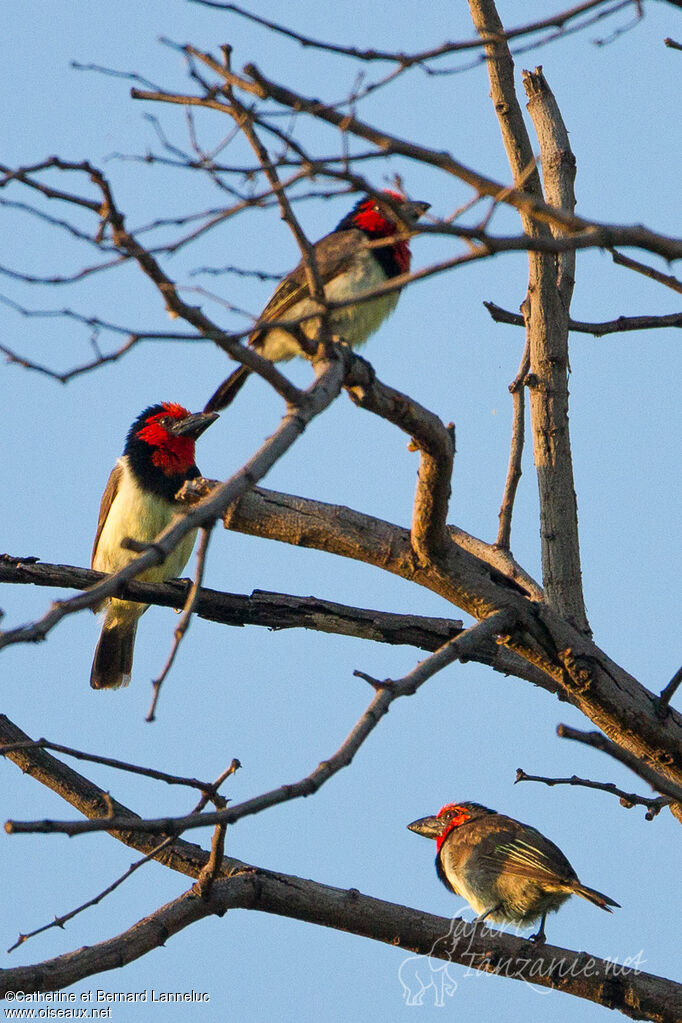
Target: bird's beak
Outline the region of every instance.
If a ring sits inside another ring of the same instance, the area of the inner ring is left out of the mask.
[[[408,829],[424,837],[435,839],[439,837],[443,829],[443,823],[442,819],[436,816],[429,816],[417,820],[407,825]]]
[[[423,201],[407,201],[402,207],[402,211],[406,216],[409,219],[416,223],[431,207],[430,203]]]
[[[182,419],[178,420],[168,427],[168,432],[175,436],[182,436],[189,437],[196,440],[219,416],[217,412],[202,412],[189,415]]]

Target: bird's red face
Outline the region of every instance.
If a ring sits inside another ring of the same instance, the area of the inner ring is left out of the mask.
[[[151,462],[169,476],[183,475],[195,462],[195,443],[196,435],[178,434],[172,432],[173,428],[190,417],[189,411],[179,404],[167,402],[162,404],[161,411],[151,415],[146,419],[142,428],[137,431],[138,438],[146,443],[152,449]]]
[[[358,208],[353,218],[354,223],[372,238],[382,238],[394,235],[404,227],[389,206],[369,196]],[[407,239],[396,240],[393,246],[393,255],[402,273],[410,271],[410,252]],[[407,204],[407,198],[397,191],[385,190],[385,194],[399,204]]]
[[[437,848],[439,851],[443,843],[451,831],[470,820],[472,816],[471,810],[467,806],[458,804],[447,804],[439,810],[437,817],[442,823],[443,829],[436,839]]]
[[[491,813],[484,807],[475,803],[452,803],[442,807],[438,814],[422,818],[408,825],[409,830],[436,841],[438,851],[450,833],[456,828],[481,815]]]
[[[354,218],[358,226],[369,233],[378,237],[385,237],[395,233],[399,222],[389,207],[370,197],[358,208]],[[397,191],[386,190],[385,194],[399,204],[405,203],[407,198]]]

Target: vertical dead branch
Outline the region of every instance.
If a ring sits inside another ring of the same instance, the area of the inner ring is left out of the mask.
[[[527,339],[518,373],[509,387],[513,400],[513,418],[510,454],[503,498],[499,514],[499,526],[496,544],[502,551],[510,551],[512,514],[516,492],[522,473],[522,458],[525,436],[525,410],[524,389],[530,364],[529,344]]]
[[[535,462],[539,489],[543,579],[547,600],[555,610],[582,631],[589,633],[582,591],[577,516],[568,424],[568,314],[559,292],[555,259],[551,254],[529,253],[529,281],[526,326],[530,349],[530,373],[528,379]],[[535,158],[514,88],[513,62],[493,0],[468,0],[476,31],[484,38],[492,96],[515,183],[522,179],[524,191],[541,199],[540,179],[536,170],[527,171]],[[560,144],[548,141],[557,137],[550,129],[549,107],[545,105],[541,151],[551,165]],[[549,235],[548,226],[532,218],[529,212],[521,212],[524,231],[535,238]]]
[[[543,182],[546,202],[573,215],[576,203],[574,187],[576,172],[576,160],[570,146],[568,134],[555,98],[545,79],[540,65],[533,72],[523,71],[523,83],[528,99],[527,108],[532,119],[540,146]],[[557,284],[565,315],[568,317],[575,279],[575,264],[576,254],[573,250],[557,254]],[[565,233],[559,225],[553,223],[550,228],[554,238]]]

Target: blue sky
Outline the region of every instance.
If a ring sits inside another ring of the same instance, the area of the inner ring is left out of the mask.
[[[534,825],[560,845],[585,883],[608,893],[623,905],[611,918],[574,899],[547,925],[550,942],[622,959],[640,954],[646,971],[673,977],[679,968],[679,889],[674,820],[664,812],[651,824],[604,793],[513,784],[517,766],[535,774],[594,777],[644,792],[632,775],[599,755],[556,739],[557,722],[590,727],[577,712],[525,683],[472,664],[452,666],[391,712],[347,769],[311,799],[278,807],[229,830],[226,850],[249,862],[447,915],[462,907],[435,878],[432,848],[404,826],[453,799],[475,799]],[[398,678],[421,658],[419,651],[297,631],[229,630],[194,621],[163,694],[157,723],[145,724],[151,680],[165,661],[176,619],[165,609],[151,609],[140,624],[132,685],[117,694],[92,693],[87,681],[99,624],[89,613],[67,618],[42,645],[2,650],[3,711],[29,734],[178,773],[214,779],[236,755],[244,766],[224,790],[236,802],[302,776],[337,748],[371,698],[353,671]],[[117,4],[4,0],[2,90],[6,119],[2,162],[30,164],[53,154],[104,166],[131,227],[224,203],[226,198],[184,171],[121,158],[161,148],[150,114],[173,143],[188,145],[183,111],[132,101],[126,79],[71,68],[72,61],[138,73],[170,91],[188,89],[182,59],[161,37],[213,51],[229,40],[236,70],[253,60],[271,77],[331,101],[348,94],[358,70],[351,61],[303,49],[238,17],[175,0]],[[679,338],[671,331],[571,337],[571,425],[586,601],[597,643],[650,689],[658,692],[679,666]],[[4,445],[3,551],[87,566],[101,492],[131,420],[152,401],[175,400],[198,410],[226,372],[227,359],[213,346],[147,342],[120,361],[64,385],[12,365],[0,364],[9,436]],[[450,521],[488,541],[494,538],[508,454],[511,406],[508,390],[524,348],[520,330],[491,323],[484,299],[517,310],[527,285],[526,258],[518,253],[415,284],[365,350],[379,377],[457,425],[457,444]],[[679,53],[662,45],[665,36],[681,37],[679,13],[663,3],[647,3],[643,22],[605,47],[593,40],[630,21],[629,13],[518,58],[515,71],[541,64],[561,106],[578,163],[578,213],[610,223],[641,223],[667,234],[679,234]],[[405,1009],[397,973],[405,953],[352,936],[253,913],[235,912],[189,929],[131,967],[87,980],[74,990],[202,990],[212,1002],[190,1009],[195,1019],[282,1020],[431,1017],[435,1008]],[[265,486],[350,506],[403,525],[409,524],[417,464],[402,435],[341,397],[269,474]],[[266,588],[412,614],[462,617],[439,597],[363,565],[216,530],[206,572],[206,585],[239,593]],[[399,135],[443,150],[493,178],[510,181],[483,66],[453,76],[427,77],[416,70],[362,104],[360,116]],[[5,878],[0,947],[91,897],[128,866],[135,854],[107,837],[9,836],[2,834],[0,860]],[[256,3],[256,12],[332,42],[412,51],[472,35],[465,4],[398,5],[389,18],[379,0],[323,5]],[[170,275],[257,315],[273,285],[232,275],[190,277],[195,267],[235,265],[282,274],[298,260],[296,244],[272,209],[234,219],[167,263]],[[0,960],[0,966],[34,962],[110,937],[185,890],[184,878],[150,864],[106,902]],[[129,266],[61,290],[22,286],[3,275],[0,294],[33,309],[71,309],[141,328],[163,330],[169,322],[153,287]],[[585,252],[579,255],[572,315],[582,321],[677,311],[679,295],[613,265],[607,253]],[[605,1010],[527,986],[452,970],[459,988],[440,1012],[588,1021],[604,1018]],[[282,405],[261,382],[251,380],[235,405],[199,442],[197,463],[206,475],[227,479],[278,423]],[[5,210],[1,264],[36,276],[72,272],[95,261],[96,253],[17,210]],[[27,318],[1,307],[3,345],[62,371],[91,356],[87,330],[61,318]],[[471,197],[464,185],[417,164],[395,159],[373,167],[378,186],[400,173],[411,196],[430,200],[435,216],[446,216]],[[187,812],[194,797],[94,767],[84,772],[137,812],[151,816]],[[70,808],[10,764],[1,767],[2,818],[71,817]],[[531,456],[527,449],[511,541],[518,561],[539,577],[537,499]],[[53,593],[6,585],[0,597],[7,628],[43,613]],[[340,199],[301,204],[300,219],[313,240],[330,230],[349,205]],[[416,268],[454,254],[448,240],[416,239],[412,249]],[[546,3],[499,3],[508,27],[549,13]],[[114,1019],[189,1018],[181,1007],[115,1009]],[[230,131],[217,115],[201,115],[196,126],[207,149]],[[246,321],[204,295],[195,298],[229,330]],[[324,154],[333,149],[335,134],[301,125],[302,137]],[[244,161],[247,152],[236,142],[221,158]],[[513,214],[500,214],[497,227],[518,231]],[[290,370],[300,384],[311,378],[303,362]]]

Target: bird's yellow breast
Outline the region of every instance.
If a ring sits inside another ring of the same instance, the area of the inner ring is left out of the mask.
[[[135,479],[127,464],[125,457],[118,460],[123,469],[116,494],[102,529],[92,563],[93,569],[104,572],[115,572],[137,557],[136,553],[121,547],[121,541],[127,536],[141,543],[152,543],[175,515],[175,509],[163,498],[144,492]],[[196,529],[185,536],[162,564],[153,566],[142,572],[138,578],[145,581],[156,582],[176,577],[182,572],[191,554],[196,536]]]

